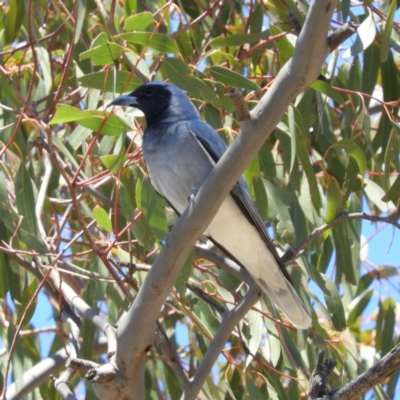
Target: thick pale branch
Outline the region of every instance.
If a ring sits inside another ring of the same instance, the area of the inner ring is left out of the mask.
[[[49,375],[53,375],[57,374],[65,368],[65,364],[68,357],[67,353],[64,349],[60,350],[52,356],[41,361],[23,374],[21,381],[18,381],[18,386],[14,383],[9,386],[7,390],[7,400],[17,400],[25,397],[33,390],[37,387],[47,382],[49,378]],[[94,354],[98,356],[106,352],[107,348],[107,341],[105,337],[101,337],[96,342],[94,348]],[[72,350],[72,345],[68,345],[67,348],[69,354]]]
[[[101,317],[67,284],[62,280],[59,272],[53,269],[50,273],[49,277],[55,287],[59,288],[61,292],[72,306],[76,309],[80,316],[88,320],[105,334],[108,340],[108,354],[110,359],[114,359],[115,355],[115,350],[117,346],[117,342],[116,329]]]

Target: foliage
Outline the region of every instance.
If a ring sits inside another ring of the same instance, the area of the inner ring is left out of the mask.
[[[94,308],[112,323],[116,323],[137,291],[176,216],[152,189],[140,151],[142,120],[138,111],[104,108],[116,94],[133,90],[146,80],[168,80],[187,91],[205,119],[230,143],[240,130],[234,115],[234,106],[226,92],[232,85],[241,88],[251,106],[261,97],[292,54],[297,34],[287,6],[302,24],[309,4],[277,1],[134,1],[119,2],[10,0],[0,5],[4,12],[0,25],[0,252],[1,344],[7,349],[0,360],[3,379],[10,356],[11,366],[8,378],[16,382],[44,356],[33,316],[42,283],[31,264],[39,259],[49,266],[62,268],[64,279]],[[233,333],[202,391],[205,399],[296,399],[305,397],[308,379],[321,349],[339,362],[329,384],[340,388],[347,379],[353,379],[399,342],[395,331],[398,269],[388,265],[372,265],[368,260],[360,219],[342,219],[339,223],[307,240],[312,231],[335,220],[341,212],[368,214],[396,219],[400,197],[399,124],[400,75],[399,71],[400,25],[394,18],[398,4],[394,1],[354,3],[340,1],[331,27],[337,28],[349,20],[359,25],[358,34],[331,53],[318,81],[298,97],[245,173],[253,196],[264,218],[270,222],[278,247],[296,249],[306,241],[305,252],[289,270],[302,298],[312,312],[314,325],[309,332],[296,330],[279,320],[278,312],[265,297],[257,303]],[[187,263],[159,319],[190,377],[194,373],[221,321],[221,309],[230,309],[247,291],[236,277],[195,255],[191,266]],[[146,370],[147,398],[180,398],[182,387],[159,347],[150,352]],[[81,329],[86,358],[91,359],[95,340],[101,334],[86,322]],[[64,346],[69,325],[59,324],[50,350],[51,356]],[[35,390],[35,398],[57,398],[51,382]],[[393,397],[398,378],[398,371],[386,382],[386,396]],[[50,298],[55,319],[60,314],[58,299]],[[203,297],[185,285],[187,280],[202,290]],[[387,398],[381,389],[374,391],[377,399]],[[85,378],[81,375],[72,382],[72,387]],[[88,384],[87,398],[94,396]]]

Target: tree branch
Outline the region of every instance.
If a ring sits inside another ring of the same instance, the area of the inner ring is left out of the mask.
[[[320,351],[318,355],[317,363],[315,368],[310,378],[309,383],[309,400],[317,400],[323,397],[328,394],[326,387],[327,382],[330,375],[334,369],[336,365],[336,361],[332,359],[328,358],[324,360],[324,352]]]
[[[294,260],[307,248],[310,243],[318,237],[325,231],[344,221],[355,219],[363,219],[368,220],[372,222],[384,222],[392,225],[398,229],[400,229],[400,224],[391,217],[385,217],[367,214],[363,212],[359,213],[353,213],[349,214],[345,211],[342,211],[337,218],[313,230],[313,232],[308,236],[304,242],[299,245],[296,249],[290,249],[284,253],[281,259],[286,265]]]
[[[183,392],[182,400],[189,400],[196,399],[199,392],[210,373],[213,366],[231,333],[240,321],[260,298],[261,294],[260,289],[254,282],[243,299],[239,303],[239,304],[230,311],[226,311],[223,316],[220,327],[208,348],[206,353],[203,358],[191,381],[188,389]]]
[[[310,380],[309,400],[356,400],[360,398],[369,390],[379,384],[382,384],[394,371],[400,367],[400,344],[398,344],[376,364],[365,372],[339,390],[329,391],[326,386],[329,375],[333,370],[336,364],[334,360],[328,358],[324,362],[324,353],[320,352],[318,358],[317,364]]]
[[[362,395],[375,386],[384,382],[394,371],[400,367],[400,344],[398,344],[376,364],[351,382],[336,392],[329,400],[354,400],[359,399]]]
[[[72,344],[68,344],[67,349],[61,349],[52,356],[41,361],[25,372],[22,377],[21,381],[18,381],[18,386],[14,381],[7,389],[7,400],[18,400],[26,396],[37,387],[47,382],[49,378],[49,375],[53,375],[57,374],[65,368],[65,364],[68,358],[68,355],[71,351]],[[107,349],[107,341],[106,337],[97,338],[94,348],[94,355],[98,356],[105,353]]]

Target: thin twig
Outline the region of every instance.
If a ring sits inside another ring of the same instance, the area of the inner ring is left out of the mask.
[[[180,381],[184,390],[190,385],[189,380],[185,372],[182,367],[181,362],[179,357],[168,338],[161,324],[157,321],[157,328],[155,337],[156,343],[166,357],[168,361],[168,365],[173,369],[176,375]]]
[[[190,383],[190,387],[183,392],[182,400],[189,400],[196,399],[199,392],[210,373],[213,366],[231,333],[239,322],[259,299],[261,295],[261,292],[258,286],[254,283],[249,289],[244,298],[240,301],[238,305],[231,310],[226,312],[223,316],[220,326],[215,336],[211,342],[203,358]]]
[[[355,219],[363,219],[368,220],[372,222],[382,222],[387,223],[392,225],[398,229],[400,229],[400,223],[394,220],[390,217],[385,217],[367,214],[363,212],[359,213],[353,213],[349,214],[345,211],[342,211],[337,218],[313,230],[313,232],[308,236],[304,242],[299,245],[296,249],[291,249],[285,252],[282,257],[282,261],[286,264],[290,263],[298,257],[303,250],[307,248],[310,243],[321,235],[325,231],[344,221]]]

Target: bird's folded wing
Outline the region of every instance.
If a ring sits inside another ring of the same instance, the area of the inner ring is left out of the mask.
[[[268,248],[274,256],[285,278],[291,282],[291,279],[277,252],[275,247],[266,230],[264,222],[251,198],[247,185],[243,177],[242,176],[235,185],[230,193],[237,205],[252,225],[254,225],[260,234]],[[216,164],[227,148],[226,145],[220,137],[211,126],[200,120],[196,121],[190,121],[188,124],[188,128],[211,158]]]

